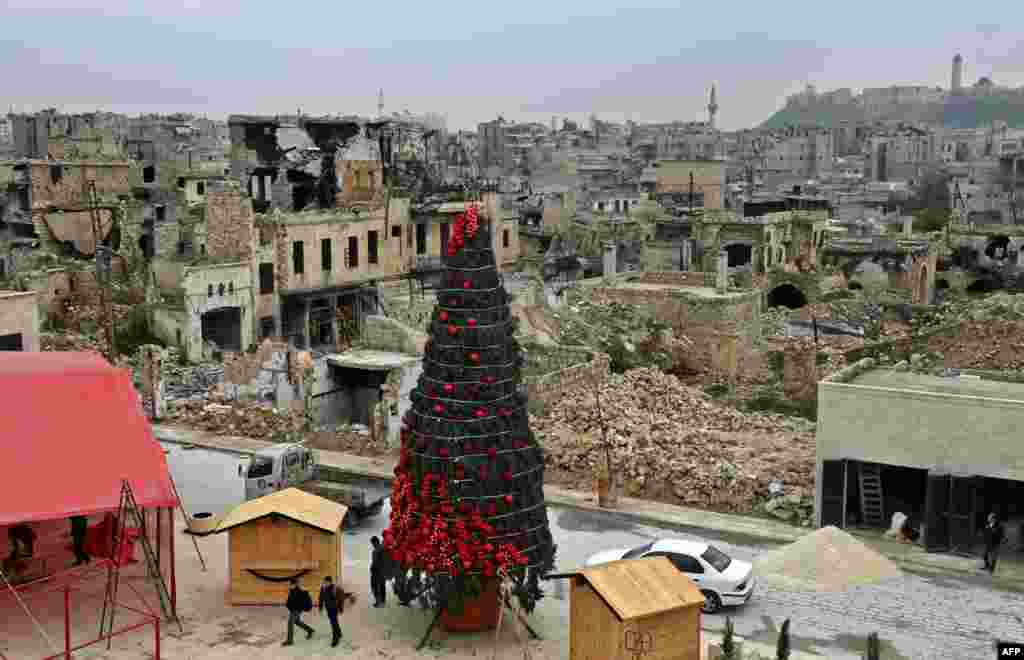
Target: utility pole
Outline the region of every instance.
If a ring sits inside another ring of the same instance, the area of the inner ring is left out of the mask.
[[[94,243],[95,265],[95,276],[99,294],[100,320],[104,330],[106,348],[108,361],[114,365],[116,357],[114,322],[111,297],[109,289],[109,275],[112,264],[112,250],[109,246],[101,244],[103,234],[97,199],[95,180],[88,180],[86,187],[86,193],[88,197]]]
[[[694,201],[694,175],[692,171],[689,174],[689,213],[692,218],[693,213]]]

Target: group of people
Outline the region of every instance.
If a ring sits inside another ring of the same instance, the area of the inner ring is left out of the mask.
[[[406,591],[402,577],[395,569],[395,564],[387,554],[379,538],[375,536],[371,540],[372,549],[370,562],[371,592],[374,600],[373,607],[383,607],[386,603],[386,587],[388,580],[393,578],[401,583],[396,587],[403,605],[408,605],[410,599],[405,598]],[[334,584],[332,576],[324,576],[315,608],[321,613],[325,612],[332,629],[332,647],[338,646],[342,637],[342,633],[338,620],[339,614],[343,613],[346,602],[355,603],[355,595],[343,590],[340,585]],[[287,637],[283,645],[288,646],[294,644],[294,629],[297,627],[305,631],[309,640],[314,634],[314,629],[300,619],[303,613],[312,611],[314,605],[311,595],[301,587],[297,578],[290,580],[290,587],[286,602],[288,613]]]

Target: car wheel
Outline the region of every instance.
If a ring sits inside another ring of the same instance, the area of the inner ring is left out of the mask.
[[[701,592],[705,599],[705,601],[702,607],[702,612],[706,614],[714,614],[721,610],[722,606],[721,600],[716,593],[708,590],[702,590]]]

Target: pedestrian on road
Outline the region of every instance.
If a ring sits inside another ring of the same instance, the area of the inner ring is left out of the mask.
[[[332,647],[338,646],[343,635],[338,622],[338,616],[344,609],[344,603],[349,600],[355,602],[355,596],[343,590],[340,585],[334,585],[332,576],[324,576],[318,599],[318,611],[326,613],[332,629]]]
[[[375,536],[371,538],[372,550],[370,570],[371,576],[371,590],[374,600],[373,607],[383,607],[386,602],[386,584],[388,576],[388,558],[379,538]]]
[[[301,621],[301,613],[312,611],[312,599],[309,593],[300,587],[297,578],[291,578],[286,604],[289,614],[286,641],[281,645],[288,646],[293,644],[294,629],[295,625],[307,632],[307,640],[313,636],[314,630],[309,626]]]
[[[78,566],[91,561],[85,549],[85,544],[88,526],[88,519],[84,516],[73,516],[70,518],[71,530],[71,535],[73,542],[73,549],[76,560],[74,565]]]
[[[1005,536],[1003,526],[999,521],[995,513],[989,513],[988,520],[984,532],[985,547],[984,558],[984,569],[993,574],[998,558],[1000,546],[1003,541]]]

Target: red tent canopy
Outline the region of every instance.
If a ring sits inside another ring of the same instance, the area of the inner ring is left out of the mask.
[[[0,480],[0,526],[26,521],[37,521],[116,511],[119,505],[122,480],[128,479],[139,507],[173,507],[176,500],[162,448],[155,440],[128,372],[113,367],[97,354],[63,352],[1,352],[0,357]]]

